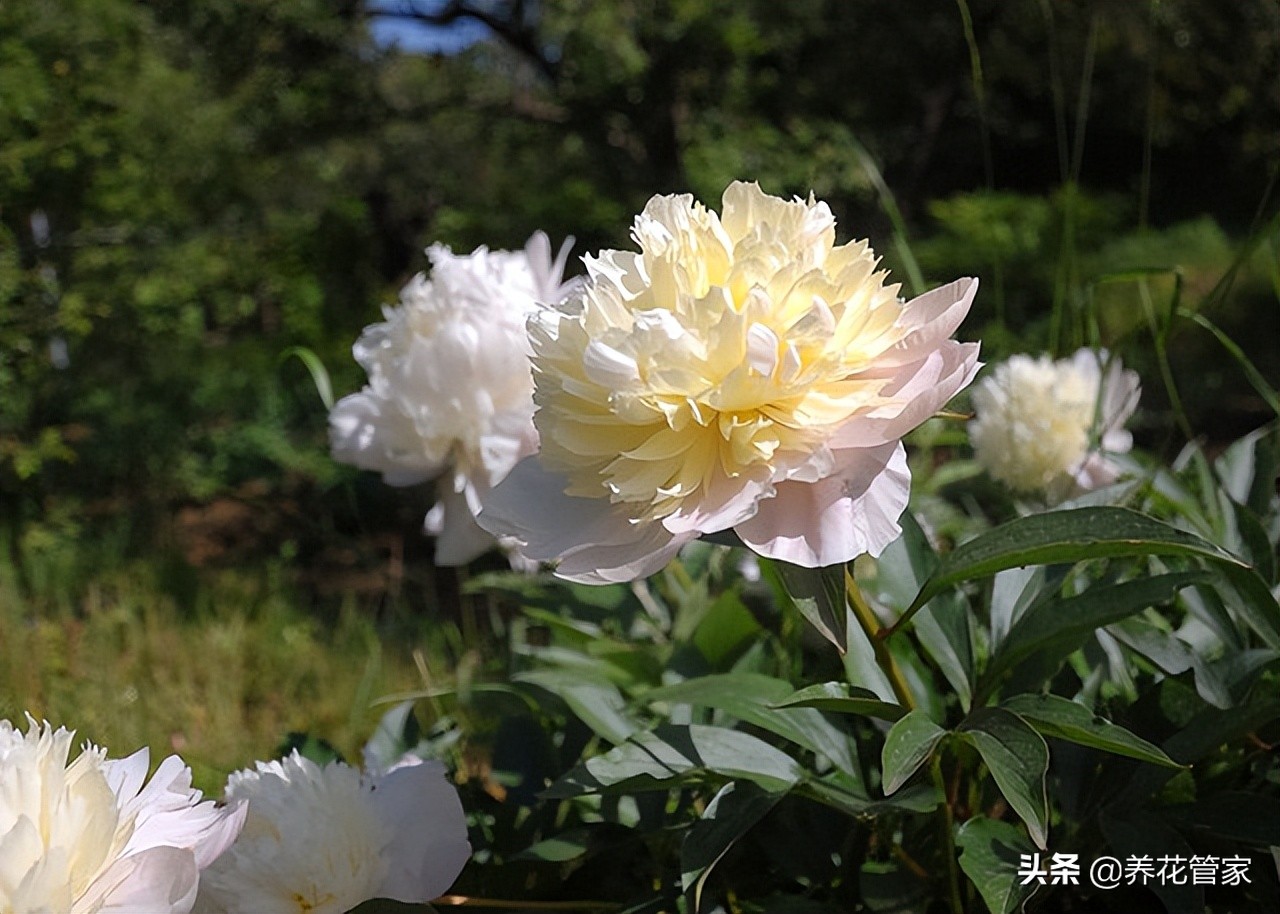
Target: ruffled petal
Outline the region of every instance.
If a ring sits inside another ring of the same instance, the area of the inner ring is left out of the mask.
[[[331,450],[336,460],[364,469],[382,473],[386,484],[397,486],[412,485],[429,479],[438,473],[442,467],[419,454],[415,456],[417,438],[412,423],[405,415],[374,395],[367,389],[343,398],[336,404],[330,414],[329,430]]]
[[[104,761],[103,772],[118,799],[123,820],[133,820],[133,830],[121,855],[129,856],[154,847],[169,846],[193,851],[198,869],[202,870],[215,860],[238,836],[247,811],[242,803],[222,808],[210,800],[202,801],[202,793],[191,786],[191,769],[176,755],[164,759],[143,788],[140,776],[145,778],[148,762],[147,750],[143,749],[125,759]]]
[[[752,550],[764,556],[807,567],[820,567],[846,562],[864,553],[877,555],[902,532],[898,522],[909,501],[910,475],[903,446],[897,441],[876,448],[837,450],[838,471],[817,483],[784,482],[778,485],[776,497],[761,501],[757,514],[734,530]]]

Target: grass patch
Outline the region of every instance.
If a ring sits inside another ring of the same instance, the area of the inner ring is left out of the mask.
[[[24,712],[76,730],[79,737],[107,746],[114,758],[148,745],[154,763],[176,751],[192,767],[197,787],[220,794],[227,772],[273,756],[289,731],[305,731],[328,740],[348,759],[356,760],[380,713],[371,703],[382,695],[422,685],[413,654],[415,644],[441,645],[457,632],[451,623],[433,628],[419,621],[412,637],[394,637],[349,599],[326,620],[307,612],[277,574],[228,571],[205,575],[175,596],[158,565],[135,562],[77,584],[73,592],[66,586],[22,598],[11,568],[0,564],[0,717],[21,722]],[[410,620],[398,619],[397,628],[414,625]]]

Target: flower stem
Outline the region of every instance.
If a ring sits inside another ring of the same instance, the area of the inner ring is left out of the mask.
[[[915,709],[915,701],[903,674],[882,634],[880,623],[863,596],[849,568],[845,567],[845,590],[849,605],[872,646],[877,664],[885,675],[900,705],[908,710]]]
[[[941,753],[936,753],[932,759],[931,772],[934,783],[944,796],[943,802],[939,805],[944,856],[946,861],[948,881],[950,907],[953,914],[963,914],[964,908],[961,892],[956,850],[954,842],[954,823],[953,800],[946,792],[941,760]]]

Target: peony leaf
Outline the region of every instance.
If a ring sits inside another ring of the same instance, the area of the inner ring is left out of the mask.
[[[822,568],[806,568],[782,562],[762,562],[761,569],[774,574],[795,607],[821,635],[833,644],[842,655],[846,650],[846,637],[847,613],[843,566],[839,565]]]
[[[1034,853],[1035,848],[1020,829],[1010,823],[978,816],[965,822],[956,833],[956,842],[961,851],[960,867],[973,882],[992,914],[1009,914],[1021,910],[1022,904],[1036,891],[1036,884],[1023,885],[1017,875],[1021,859]]]
[[[829,682],[810,686],[795,692],[773,705],[776,709],[799,708],[814,708],[819,710],[869,716],[888,721],[898,721],[908,712],[902,706],[881,700],[875,693],[865,689],[839,682]]]
[[[785,794],[765,792],[751,783],[740,784],[732,782],[723,786],[709,804],[698,821],[693,824],[680,848],[682,889],[693,894],[692,910],[700,912],[702,892],[713,868],[742,836],[768,814]]]
[[[886,737],[882,752],[883,789],[886,795],[892,794],[906,782],[931,756],[935,747],[948,734],[923,712],[914,709],[893,725]]]
[[[826,720],[818,710],[789,704],[794,688],[784,680],[753,673],[731,673],[699,677],[649,691],[642,696],[646,703],[664,702],[710,708],[725,712],[748,723],[769,731],[823,756],[848,775],[860,778],[860,772],[850,738]]]
[[[1206,572],[1179,572],[1115,584],[1095,586],[1076,596],[1037,604],[1020,617],[990,660],[978,689],[978,695],[988,695],[1002,675],[1025,659],[1042,650],[1052,650],[1060,657],[1064,657],[1078,648],[1097,629],[1121,620],[1148,607],[1168,601],[1181,589],[1207,580]]]
[[[938,566],[894,627],[895,631],[938,594],[956,584],[985,577],[1007,569],[1026,565],[1074,562],[1092,558],[1155,555],[1180,555],[1201,558],[1236,572],[1252,573],[1240,560],[1203,539],[1130,509],[1111,507],[1095,507],[1043,513],[1015,519],[965,543],[943,556]]]
[[[969,612],[954,593],[944,593],[932,600],[915,620],[915,631],[923,648],[937,665],[958,697],[963,709],[967,711],[970,705],[973,658],[971,623]],[[879,602],[901,613],[938,565],[938,559],[923,530],[911,513],[907,511],[900,520],[904,534],[887,546],[877,561],[873,595]]]
[[[548,668],[517,674],[513,681],[534,685],[561,698],[574,714],[598,736],[615,744],[623,743],[642,726],[628,713],[626,700],[617,687],[606,679],[581,670]]]
[[[714,774],[725,778],[751,781],[769,792],[786,792],[804,777],[803,769],[789,756],[754,736],[726,728],[698,725],[661,725],[653,731],[636,734],[625,743],[572,769],[549,787],[543,795],[553,799],[564,799],[586,794],[666,789],[674,782],[700,774]]]
[[[1017,714],[1043,736],[1063,739],[1094,748],[1158,765],[1176,768],[1182,767],[1167,756],[1161,749],[1121,727],[1096,715],[1085,705],[1058,696],[1046,694],[1040,695],[1022,694],[1005,701],[1002,707]]]
[[[1024,821],[1035,844],[1042,849],[1047,847],[1049,808],[1045,783],[1049,764],[1049,752],[1044,739],[1020,716],[1002,708],[981,708],[971,714],[961,725],[957,732],[977,749],[1004,797]]]

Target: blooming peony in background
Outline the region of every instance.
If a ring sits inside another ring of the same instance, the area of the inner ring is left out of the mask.
[[[558,561],[558,575],[586,582],[624,581],[654,573],[686,543],[702,535],[731,530],[758,554],[810,567],[837,564],[864,553],[877,554],[897,536],[911,481],[900,439],[968,384],[977,371],[978,346],[950,339],[971,305],[978,281],[965,278],[903,303],[865,240],[835,245],[835,219],[826,203],[768,196],[756,184],[737,182],[725,190],[719,215],[686,195],[654,197],[635,221],[632,234],[639,252],[608,250],[587,260],[588,282],[561,305],[531,316],[540,454],[525,458],[485,501],[479,523],[494,533],[518,538],[530,559]]]
[[[548,237],[539,231],[520,252],[490,251],[484,247],[460,257],[441,244],[427,250],[432,266],[430,279],[419,273],[401,290],[399,306],[384,309],[385,321],[368,326],[352,349],[369,378],[367,387],[337,402],[330,415],[330,445],[337,460],[382,473],[386,482],[399,487],[439,477],[438,501],[426,517],[427,530],[437,537],[436,562],[442,565],[463,565],[493,546],[495,540],[473,521],[488,491],[523,457],[537,450],[525,319],[539,303],[556,303],[570,287],[562,279],[571,238],[553,261]]]
[[[220,808],[191,787],[191,771],[175,755],[164,760],[148,783],[149,755],[145,748],[122,760],[109,760],[104,749],[89,745],[68,765],[73,732],[30,720],[26,734],[0,720],[0,911],[14,914],[116,912],[186,912],[191,910],[200,876],[228,847],[242,827],[246,811],[243,803]]]
[[[247,803],[249,812],[240,838],[202,878],[195,910],[200,912],[282,914],[303,910],[320,914],[340,914],[371,898],[387,898],[410,903],[427,902],[446,892],[471,854],[462,806],[440,763],[409,756],[386,771],[363,773],[336,760],[322,767],[296,753],[231,774],[226,789],[227,801]]]
[[[1055,361],[1048,356],[1016,355],[1000,365],[974,388],[972,396],[976,417],[968,426],[976,457],[994,478],[1020,493],[1039,493],[1052,503],[1115,482],[1121,468],[1106,455],[1126,453],[1132,446],[1132,436],[1123,427],[1138,405],[1141,384],[1136,373],[1124,369],[1119,358],[1083,347],[1069,358]]]

